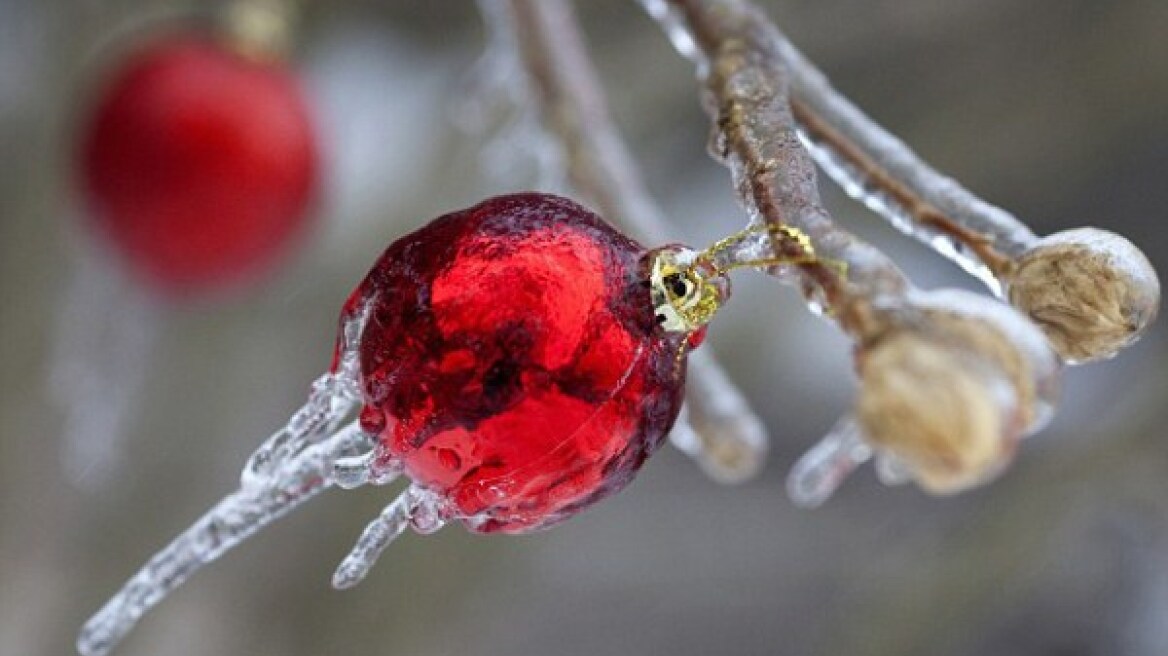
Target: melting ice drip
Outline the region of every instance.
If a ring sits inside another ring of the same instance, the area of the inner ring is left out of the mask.
[[[362,430],[356,420],[345,423],[360,403],[359,370],[357,346],[368,312],[362,312],[346,321],[343,330],[342,354],[336,370],[320,377],[313,385],[309,398],[284,427],[268,438],[251,456],[243,470],[239,489],[228,495],[147,562],[83,627],[76,646],[83,656],[107,655],[133,627],[138,619],[201,568],[269,524],[331,486],[351,488],[366,484],[383,485],[394,481],[399,470],[393,465],[376,465],[375,437]],[[427,491],[411,485],[370,523],[337,570],[332,585],[343,589],[359,583],[373,566],[383,549],[411,525],[420,533],[431,533],[443,525],[438,497]]]

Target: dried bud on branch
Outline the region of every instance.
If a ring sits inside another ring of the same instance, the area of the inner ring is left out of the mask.
[[[713,154],[731,169],[740,198],[752,216],[776,228],[767,237],[800,232],[807,242],[782,243],[775,238],[746,240],[724,255],[742,262],[758,261],[757,248],[764,247],[782,257],[789,247],[817,254],[802,267],[802,281],[812,306],[824,309],[856,341],[862,387],[854,417],[847,417],[795,465],[789,487],[793,500],[804,505],[822,504],[850,471],[879,451],[885,479],[913,478],[927,490],[939,493],[955,492],[988,480],[1006,465],[1019,439],[1041,427],[1049,416],[1061,364],[1039,329],[1021,314],[994,300],[966,292],[918,292],[887,257],[837,226],[822,206],[810,157],[796,139],[784,40],[761,12],[742,0],[673,0],[668,3],[645,0],[646,9],[662,24],[682,51],[696,61],[705,89],[705,104],[714,122]]]
[[[1010,302],[1025,312],[1042,327],[1052,345],[1067,362],[1076,363],[1108,358],[1137,339],[1151,323],[1158,312],[1160,289],[1158,278],[1144,254],[1126,239],[1113,233],[1092,228],[1081,228],[1054,234],[1038,240],[1017,259],[1015,266],[1005,279]]]
[[[1019,440],[1045,425],[1057,390],[1058,361],[1046,346],[1042,334],[1025,318],[991,300],[970,293],[951,291],[916,295],[919,320],[906,323],[861,347],[857,364],[862,384],[855,412],[867,442],[894,455],[924,489],[936,493],[955,493],[991,479],[1007,465]]]
[[[861,374],[861,389],[856,411],[867,439],[874,447],[887,450],[899,459],[923,488],[934,493],[957,492],[981,482],[1000,470],[1013,451],[1014,439],[1004,439],[1005,408],[997,389],[1003,385],[1001,378],[988,371],[980,371],[973,359],[944,346],[920,339],[918,335],[900,334],[877,345],[865,359]]]

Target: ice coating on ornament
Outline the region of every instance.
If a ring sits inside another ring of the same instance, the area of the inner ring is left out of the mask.
[[[668,335],[655,326],[644,270],[644,249],[574,202],[543,194],[518,194],[489,200],[473,208],[445,216],[392,244],[353,297],[369,299],[370,319],[360,341],[362,388],[366,407],[383,413],[378,447],[382,463],[399,463],[413,483],[443,496],[447,514],[479,532],[522,532],[552,525],[624,487],[662,440],[677,416],[684,379],[684,360],[678,360],[681,336]]]

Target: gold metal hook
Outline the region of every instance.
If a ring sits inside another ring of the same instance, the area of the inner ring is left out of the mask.
[[[650,288],[657,321],[663,329],[672,332],[691,333],[708,323],[730,294],[727,274],[734,269],[788,265],[825,264],[837,266],[844,277],[847,272],[846,263],[827,260],[818,257],[808,235],[795,227],[754,224],[741,231],[721,239],[702,251],[694,251],[679,247],[665,247],[655,254],[650,274]],[[795,245],[800,253],[796,255],[784,255],[718,264],[715,257],[755,234],[765,234]]]

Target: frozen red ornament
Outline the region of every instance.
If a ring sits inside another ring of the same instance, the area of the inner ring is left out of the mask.
[[[811,251],[780,257],[771,239],[802,236],[791,231],[754,227],[698,252],[678,245],[646,250],[573,201],[547,194],[531,193],[497,197],[440,218],[391,244],[344,305],[330,371],[315,382],[307,404],[250,456],[239,487],[148,562],[84,627],[77,646],[85,656],[106,655],[144,613],[200,567],[328,486],[386,485],[403,475],[410,483],[367,527],[332,578],[334,587],[349,588],[366,575],[384,548],[407,528],[427,534],[455,521],[476,532],[520,533],[550,527],[625,487],[665,438],[681,409],[687,352],[702,342],[706,326],[729,296],[728,270],[811,261]]]
[[[359,350],[365,427],[377,435],[378,467],[401,467],[413,482],[444,497],[443,512],[462,519],[472,530],[516,532],[547,526],[623,488],[648,456],[659,447],[680,409],[685,367],[676,363],[681,337],[657,327],[648,294],[646,250],[574,202],[537,193],[494,198],[470,209],[445,216],[392,244],[348,303],[349,312],[368,312]]]
[[[80,136],[79,176],[82,195],[93,221],[135,272],[158,289],[179,295],[218,288],[262,272],[275,265],[302,227],[317,178],[317,148],[306,102],[294,77],[277,62],[250,59],[209,36],[174,34],[155,39],[129,55],[101,92]]]

